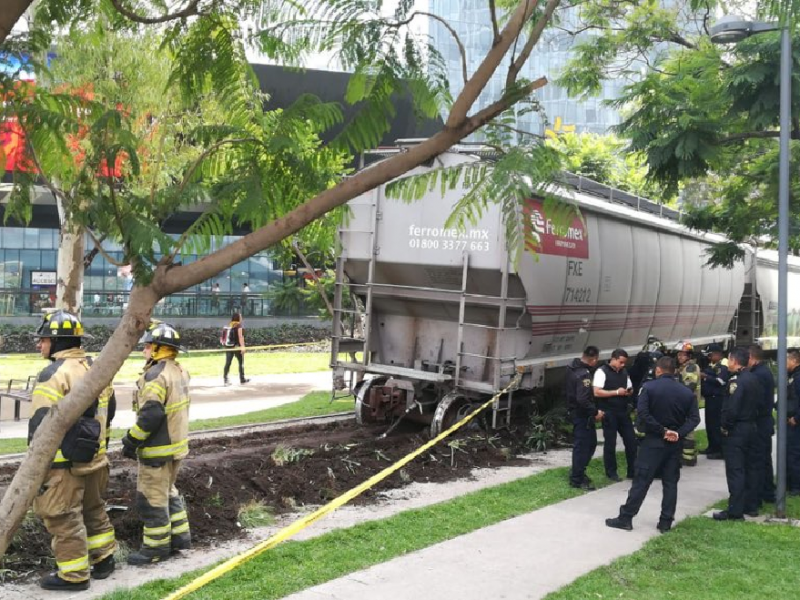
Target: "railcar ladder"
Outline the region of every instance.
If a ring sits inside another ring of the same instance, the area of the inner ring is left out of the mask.
[[[504,363],[513,362],[515,358],[502,358],[501,353],[503,332],[511,330],[505,326],[507,310],[509,266],[507,258],[504,264],[502,274],[500,295],[495,297],[500,300],[498,308],[498,321],[496,326],[465,322],[467,298],[476,297],[480,295],[467,293],[467,287],[469,268],[469,256],[465,251],[463,255],[462,280],[459,308],[459,317],[457,343],[456,366],[454,377],[456,388],[460,387],[463,358],[467,356],[495,362],[492,381],[493,393],[499,390],[501,386],[502,367]],[[467,327],[471,328],[488,329],[496,329],[494,355],[473,353],[465,351],[464,344],[464,331]],[[508,393],[507,397],[497,396],[492,405],[492,429],[506,427],[510,424],[512,397],[512,393]]]
[[[362,314],[355,305],[353,309],[343,309],[343,296],[346,285],[344,281],[344,264],[346,257],[343,253],[336,259],[336,273],[333,309],[334,310],[331,341],[332,367],[338,362],[339,353],[343,351],[355,351],[360,348],[362,355],[361,363],[365,366],[369,364],[371,348],[370,343],[371,320],[376,257],[379,251],[377,244],[377,224],[381,217],[376,200],[368,204],[371,210],[371,229],[351,229],[339,228],[340,239],[343,234],[359,234],[369,236],[369,245],[368,274],[366,283],[362,287],[366,288],[365,310]],[[349,338],[344,335],[343,327],[344,319],[348,315],[352,315],[353,321]],[[363,318],[363,338],[356,338],[356,320]],[[350,378],[349,389],[353,391],[355,383],[353,371],[349,371]],[[343,343],[348,349],[343,349]]]

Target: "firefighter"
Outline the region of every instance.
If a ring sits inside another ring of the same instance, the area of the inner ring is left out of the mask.
[[[727,359],[724,358],[722,345],[716,344],[710,344],[707,349],[709,354],[710,364],[701,373],[701,392],[705,402],[705,418],[708,441],[708,448],[701,452],[711,460],[719,460],[723,459],[722,452],[721,412],[729,375],[727,365]]]
[[[687,342],[679,342],[675,347],[677,365],[678,363],[677,372],[679,380],[694,393],[699,403],[701,390],[700,381],[700,369],[693,357],[693,353],[694,349],[692,344]],[[697,452],[694,431],[693,431],[683,439],[682,462],[684,466],[697,466]]]
[[[48,590],[65,591],[81,591],[89,588],[90,578],[106,579],[114,570],[115,533],[107,515],[104,499],[109,475],[109,463],[107,457],[107,433],[114,415],[116,401],[110,385],[91,405],[65,435],[54,458],[49,472],[34,503],[34,512],[41,517],[52,538],[52,547],[58,570],[40,579],[41,587]],[[39,373],[32,394],[32,416],[29,423],[28,444],[52,407],[65,397],[76,383],[89,370],[91,362],[82,348],[83,326],[76,316],[64,310],[46,315],[34,335],[37,339],[37,350],[51,363]]]
[[[141,548],[127,557],[130,565],[146,565],[165,560],[174,552],[191,548],[189,523],[185,505],[175,485],[181,462],[188,454],[189,396],[189,375],[176,360],[180,348],[180,334],[170,324],[157,322],[152,324],[142,339],[146,362],[143,374],[137,383],[136,404],[137,420],[122,440],[124,457],[138,459],[137,508],[143,522],[143,540]]]

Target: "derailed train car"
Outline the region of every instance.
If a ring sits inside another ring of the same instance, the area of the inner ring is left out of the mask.
[[[763,252],[729,269],[713,269],[706,265],[706,247],[723,237],[690,231],[678,223],[679,214],[654,203],[569,175],[566,184],[551,192],[578,207],[580,214],[569,223],[549,219],[542,198],[530,197],[520,218],[529,240],[518,262],[510,256],[499,206],[490,207],[475,224],[462,231],[444,225],[456,202],[465,194],[464,188],[449,189],[443,196],[438,189],[412,205],[386,198],[383,186],[348,203],[353,215],[340,233],[342,249],[338,262],[332,354],[335,388],[350,387],[356,396],[356,417],[361,422],[388,422],[406,415],[430,421],[433,434],[441,431],[507,385],[516,372],[524,373],[516,395],[529,395],[589,345],[599,346],[603,357],[620,347],[635,353],[651,334],[668,344],[683,340],[699,345],[730,340],[735,334],[739,343],[770,336],[776,313],[776,257]],[[365,306],[362,336],[345,334],[340,325],[345,284]],[[435,159],[440,167],[477,160],[476,148],[455,148]],[[790,286],[791,310],[800,311],[800,264],[791,262]],[[503,425],[510,414],[511,396],[496,400],[491,421],[494,426]],[[763,301],[756,292],[768,288],[769,300]],[[426,172],[425,166],[409,174]]]

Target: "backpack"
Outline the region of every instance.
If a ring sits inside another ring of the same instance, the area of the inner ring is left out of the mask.
[[[231,347],[235,346],[233,335],[233,329],[229,326],[225,326],[227,327],[223,327],[220,337],[220,344],[226,347]]]

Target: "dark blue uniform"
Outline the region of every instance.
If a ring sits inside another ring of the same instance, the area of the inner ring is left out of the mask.
[[[772,415],[775,395],[775,382],[772,372],[766,364],[758,363],[749,370],[756,376],[761,387],[762,395],[758,404],[757,419],[757,434],[758,438],[757,461],[760,466],[759,475],[761,483],[757,486],[759,502],[775,502],[775,495],[774,472],[772,458],[772,437],[774,433],[774,420]]]
[[[627,478],[633,478],[637,449],[637,442],[630,414],[633,409],[631,396],[614,396],[609,398],[595,397],[597,407],[604,412],[602,423],[604,441],[603,452],[603,459],[606,476],[613,480],[618,480],[616,453],[617,433],[622,438],[626,457],[627,473]],[[600,371],[605,378],[601,389],[608,391],[622,389],[628,389],[629,376],[626,369],[616,370],[607,364],[600,367],[594,374],[593,385],[597,386]]]
[[[729,490],[729,502],[727,510],[727,518],[738,519],[743,518],[745,512],[754,512],[758,505],[759,466],[756,462],[757,456],[757,422],[758,405],[763,395],[759,382],[755,375],[744,369],[730,377],[727,396],[722,409],[722,430],[725,440],[723,444],[727,482]]]
[[[787,394],[787,418],[794,417],[798,424],[794,426],[787,425],[787,490],[794,495],[800,494],[800,366],[789,374]]]
[[[708,442],[707,454],[721,454],[722,450],[721,417],[721,412],[729,376],[727,366],[720,361],[703,370],[704,377],[701,382],[701,393],[705,401],[705,420]]]
[[[682,446],[681,441],[700,424],[700,416],[695,394],[677,380],[675,375],[664,375],[643,384],[637,401],[637,429],[644,434],[637,457],[634,480],[626,502],[620,509],[619,519],[629,523],[639,510],[657,471],[662,473],[663,496],[659,528],[669,529],[674,518],[677,499],[677,488],[680,475]],[[663,438],[667,430],[678,432],[679,442],[668,442]]]
[[[587,481],[585,470],[594,453],[597,446],[597,436],[594,419],[598,412],[594,399],[592,384],[593,369],[577,357],[567,368],[566,381],[566,396],[569,413],[573,423],[573,431],[574,443],[572,457],[572,468],[570,474],[570,484],[575,487],[579,487]]]

